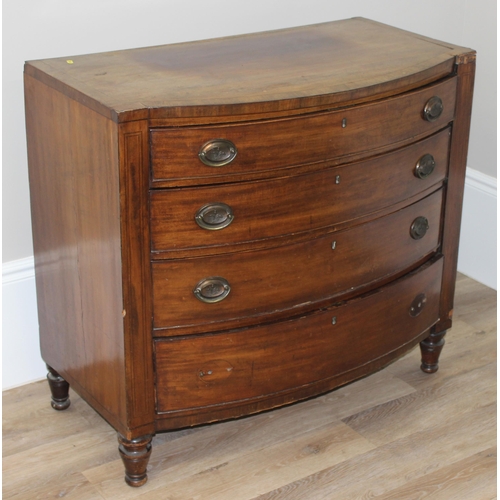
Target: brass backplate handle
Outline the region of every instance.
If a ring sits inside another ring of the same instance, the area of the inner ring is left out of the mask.
[[[435,168],[436,164],[434,157],[430,154],[424,154],[418,161],[415,167],[414,173],[417,178],[424,179],[431,175]]]
[[[194,288],[193,292],[197,299],[205,303],[216,303],[225,299],[230,292],[231,288],[227,280],[221,277],[208,277],[200,281]]]
[[[425,105],[423,112],[424,119],[430,122],[436,121],[441,115],[444,109],[444,106],[441,98],[437,96],[434,96],[429,99]]]
[[[237,157],[237,149],[234,143],[226,139],[213,139],[202,145],[198,154],[200,159],[205,165],[213,167],[221,167],[230,163]]]
[[[230,225],[234,219],[233,209],[226,204],[217,202],[205,205],[198,210],[195,215],[195,222],[202,228],[208,230],[220,230]]]
[[[420,216],[415,219],[411,225],[410,230],[410,234],[413,239],[418,240],[424,237],[429,227],[428,219],[422,216]]]

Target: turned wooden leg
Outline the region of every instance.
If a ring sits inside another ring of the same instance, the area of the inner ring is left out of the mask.
[[[67,409],[70,405],[69,392],[69,383],[60,376],[53,368],[46,364],[48,371],[47,378],[51,392],[51,404],[54,409],[59,410],[63,410]]]
[[[129,440],[118,433],[119,452],[125,467],[125,482],[131,486],[138,487],[143,485],[147,480],[147,465],[150,457],[152,445],[152,435],[143,436],[135,439]]]
[[[444,337],[447,331],[442,331],[444,332],[432,333],[420,343],[422,358],[421,370],[427,373],[435,373],[438,369],[438,363],[440,354],[445,343]]]

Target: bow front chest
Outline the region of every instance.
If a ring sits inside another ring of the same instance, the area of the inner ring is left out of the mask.
[[[263,33],[164,46],[28,62],[25,67],[26,114],[36,276],[42,356],[48,366],[53,408],[67,409],[69,385],[117,430],[128,484],[143,485],[153,436],[156,432],[243,416],[318,395],[378,370],[420,343],[423,371],[436,372],[445,331],[451,326],[459,233],[476,53],[360,18]]]

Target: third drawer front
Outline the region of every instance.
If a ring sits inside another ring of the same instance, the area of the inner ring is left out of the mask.
[[[292,309],[298,314],[329,298],[375,283],[380,280],[405,271],[423,260],[437,249],[439,243],[442,191],[440,190],[420,201],[395,213],[358,226],[301,243],[267,249],[201,258],[153,262],[153,298],[155,335],[178,335],[251,324],[262,318],[289,314]]]
[[[306,395],[318,394],[313,385],[353,370],[384,356],[394,359],[396,351],[426,332],[438,320],[442,265],[441,260],[420,270],[367,296],[349,301],[343,305],[294,319],[226,333],[185,338],[180,337],[157,340],[155,346],[158,412],[174,412],[217,405],[228,405],[260,400],[286,393],[299,393],[306,387]],[[322,392],[336,385],[333,380],[331,385],[323,383]]]

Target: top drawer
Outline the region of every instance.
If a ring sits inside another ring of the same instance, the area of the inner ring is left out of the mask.
[[[454,118],[456,81],[456,77],[408,93],[364,105],[334,111],[283,119],[215,126],[187,127],[151,130],[152,182],[176,186],[192,184],[203,184],[248,178],[255,175],[266,176],[265,171],[292,167],[360,153],[429,134],[443,127]]]

